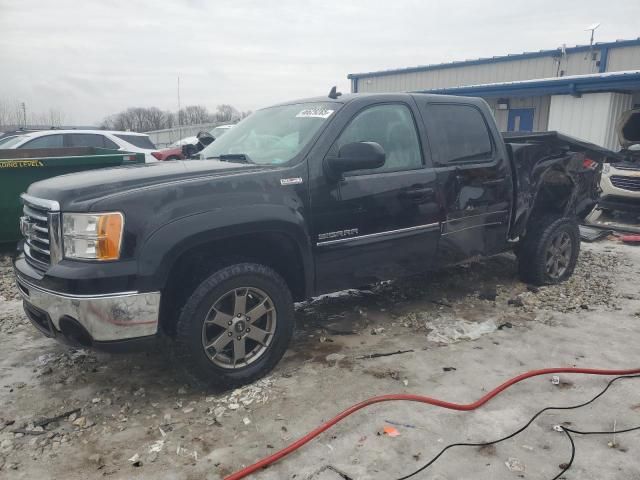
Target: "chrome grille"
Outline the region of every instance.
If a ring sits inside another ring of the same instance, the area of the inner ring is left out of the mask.
[[[631,191],[640,191],[640,177],[632,177],[624,176],[614,175],[610,177],[612,185],[618,188]]]
[[[51,239],[52,223],[58,226],[57,202],[50,201],[39,199],[23,194],[21,198],[23,203],[23,215],[20,220],[20,229],[25,241],[24,244],[24,251],[27,261],[33,266],[42,270],[46,269],[52,262],[52,247],[56,246],[55,239]]]
[[[634,165],[615,163],[617,164],[613,164],[613,167],[615,167],[615,169],[622,170],[640,171],[640,163]]]

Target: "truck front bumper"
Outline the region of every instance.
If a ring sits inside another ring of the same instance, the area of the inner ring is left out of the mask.
[[[16,279],[18,288],[23,299],[25,312],[35,327],[47,336],[61,338],[69,343],[87,346],[98,346],[102,343],[114,342],[152,336],[157,334],[160,303],[160,292],[143,293],[133,292],[122,292],[110,294],[90,295],[73,295],[52,291],[35,285],[24,278],[16,271]]]

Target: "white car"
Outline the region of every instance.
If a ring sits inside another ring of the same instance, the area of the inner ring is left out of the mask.
[[[617,128],[619,140],[623,148],[620,153],[626,157],[627,161],[609,164],[604,164],[601,180],[601,185],[602,192],[598,207],[602,210],[619,210],[633,212],[640,212],[640,109],[625,111],[618,121]]]
[[[193,145],[197,144],[198,140],[199,139],[195,136],[190,136],[179,140],[169,145],[170,149],[172,147],[179,147],[185,145]]]
[[[169,147],[179,147],[185,145],[196,145],[198,142],[198,136],[189,136],[172,143]],[[219,125],[208,132],[215,138],[219,137],[225,133],[230,129],[235,126],[235,124]]]
[[[235,126],[235,124],[228,124],[226,125],[221,125],[214,128],[209,132],[214,138],[218,138],[219,137]]]
[[[158,151],[147,134],[132,132],[93,130],[60,130],[52,129],[50,130],[38,131],[25,133],[12,138],[1,145],[3,149],[63,148],[72,147],[96,147],[145,154],[146,163],[157,162],[156,158],[151,153]]]

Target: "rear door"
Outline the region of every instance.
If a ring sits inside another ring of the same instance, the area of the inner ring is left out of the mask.
[[[479,255],[489,255],[503,250],[506,245],[512,199],[512,181],[507,153],[496,126],[487,109],[473,103],[453,103],[419,100],[426,123],[438,182],[443,193],[445,217],[442,228],[442,237],[439,245],[438,260],[443,263],[452,263]]]
[[[336,155],[340,147],[348,143],[365,141],[378,143],[385,149],[386,163],[378,169],[347,172],[342,180],[335,182],[327,181],[321,189],[312,192],[317,281],[320,290],[327,291],[367,284],[375,281],[423,271],[430,267],[437,247],[440,211],[436,202],[436,176],[426,157],[415,107],[408,96],[408,101],[371,104],[352,113],[348,122],[335,139],[326,156]],[[342,111],[343,115],[353,109],[348,106]]]

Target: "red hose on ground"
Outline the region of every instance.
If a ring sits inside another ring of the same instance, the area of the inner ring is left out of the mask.
[[[640,374],[640,369],[618,370],[591,369],[566,367],[568,368],[554,368],[535,370],[524,373],[510,379],[489,392],[476,401],[468,404],[453,403],[425,396],[410,394],[392,394],[373,397],[352,406],[342,412],[332,419],[326,422],[286,447],[271,455],[262,459],[255,463],[224,478],[224,480],[238,480],[272,464],[301,447],[348,416],[370,405],[390,401],[410,401],[428,404],[448,409],[463,411],[475,410],[511,386],[526,379],[536,376],[563,373],[617,376]]]

